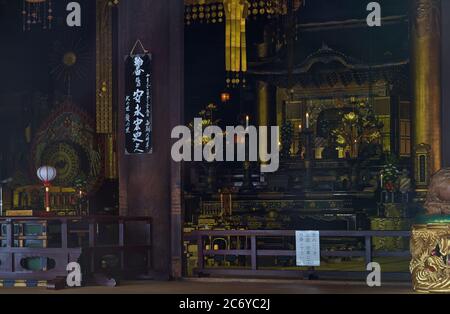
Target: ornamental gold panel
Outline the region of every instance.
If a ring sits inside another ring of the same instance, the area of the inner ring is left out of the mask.
[[[410,246],[411,248],[412,260],[410,264],[410,271],[412,275],[413,285],[414,290],[418,292],[429,293],[450,293],[450,268],[448,264],[448,256],[450,248],[450,224],[428,224],[424,225],[414,225],[412,232],[412,236]]]

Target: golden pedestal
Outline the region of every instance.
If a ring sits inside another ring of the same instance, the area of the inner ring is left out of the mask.
[[[36,211],[32,210],[7,210],[5,216],[8,217],[33,217],[36,215]]]
[[[415,225],[413,227],[411,241],[411,249],[412,259],[410,265],[410,271],[412,275],[413,287],[416,292],[429,293],[450,293],[450,269],[448,257],[450,248],[450,222],[437,222]]]

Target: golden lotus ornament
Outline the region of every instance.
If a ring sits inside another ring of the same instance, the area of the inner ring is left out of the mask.
[[[355,112],[351,112],[347,114],[343,117],[347,120],[350,121],[355,121],[357,118],[357,116]]]

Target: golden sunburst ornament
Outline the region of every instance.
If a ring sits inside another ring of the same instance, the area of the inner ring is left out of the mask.
[[[50,56],[50,62],[51,74],[56,80],[64,83],[69,96],[70,94],[71,90],[71,81],[74,79],[84,79],[87,75],[87,66],[90,56],[88,49],[83,44],[81,40],[77,40],[66,43],[56,42],[52,53]]]
[[[77,61],[77,56],[75,52],[71,51],[67,52],[66,52],[63,57],[63,64],[68,67],[71,67],[75,65]]]

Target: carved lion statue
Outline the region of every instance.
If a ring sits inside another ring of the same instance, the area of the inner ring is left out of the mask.
[[[427,196],[425,207],[428,215],[446,215],[450,214],[450,168],[444,168],[439,171],[432,177]]]

